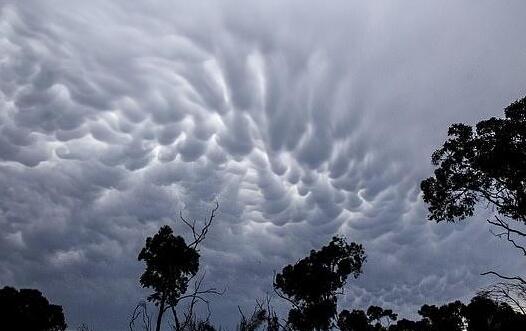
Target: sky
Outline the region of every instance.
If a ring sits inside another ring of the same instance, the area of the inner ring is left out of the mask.
[[[526,2],[521,0],[497,1],[231,1],[115,0],[70,1],[2,0],[0,8],[0,286],[39,288],[52,302],[62,305],[70,328],[85,322],[96,330],[125,330],[133,307],[151,292],[140,287],[138,280],[145,266],[136,258],[146,239],[166,223],[188,239],[189,232],[178,219],[178,212],[201,221],[218,200],[220,208],[201,250],[201,266],[207,285],[227,289],[221,298],[211,298],[212,321],[229,329],[239,320],[238,305],[247,312],[256,301],[272,291],[272,274],[328,242],[336,233],[365,246],[367,261],[361,276],[350,282],[338,302],[341,308],[365,308],[372,304],[384,306],[411,318],[423,303],[439,304],[458,299],[467,300],[492,280],[479,274],[490,269],[510,274],[526,271],[519,253],[490,234],[483,211],[473,219],[453,225],[428,222],[418,183],[432,174],[430,155],[445,140],[449,124],[460,122],[472,124],[492,116],[503,116],[503,108],[526,94]],[[274,297],[277,309],[284,312],[287,304]]]

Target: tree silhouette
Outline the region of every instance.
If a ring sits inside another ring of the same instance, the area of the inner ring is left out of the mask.
[[[368,330],[409,331],[453,331],[457,330],[468,331],[518,331],[526,329],[526,316],[512,309],[508,304],[497,302],[488,297],[476,295],[467,306],[459,301],[452,302],[439,307],[432,305],[423,305],[418,313],[423,317],[420,321],[412,321],[405,319],[400,320],[395,324],[386,329],[364,329]]]
[[[479,122],[475,128],[464,124],[455,124],[450,127],[448,132],[449,138],[440,149],[434,152],[432,159],[433,164],[437,167],[434,172],[434,176],[424,180],[421,185],[424,196],[424,201],[429,204],[430,219],[440,221],[453,221],[473,215],[476,203],[482,200],[490,203],[504,217],[525,223],[526,217],[526,97],[513,103],[505,109],[505,119],[493,118]]]
[[[375,322],[375,330],[380,330],[383,322],[387,322],[387,325],[390,325],[391,321],[396,321],[398,316],[390,309],[384,309],[378,306],[370,306],[367,310],[367,314],[369,322]]]
[[[194,249],[189,247],[181,236],[174,236],[171,228],[167,225],[162,227],[155,236],[147,238],[145,247],[141,251],[138,257],[139,260],[144,260],[146,264],[146,269],[140,279],[140,283],[144,287],[152,288],[154,292],[147,299],[159,306],[159,311],[155,330],[159,331],[163,314],[169,305],[176,305],[181,295],[185,293],[187,289],[189,280],[197,273],[199,265],[199,253]]]
[[[462,331],[464,326],[463,317],[463,309],[465,308],[464,304],[459,301],[456,301],[440,307],[424,304],[418,312],[426,321],[429,326],[429,330],[434,331],[440,331],[444,330],[455,331]]]
[[[136,306],[133,311],[130,319],[129,326],[130,331],[134,331],[136,324],[139,324],[142,328],[143,331],[151,331],[151,327],[152,317],[148,309],[146,301],[140,301]]]
[[[464,316],[468,326],[466,330],[469,331],[517,331],[526,329],[526,316],[515,311],[506,303],[498,303],[486,297],[478,296],[473,298],[468,306],[464,308]]]
[[[317,330],[328,330],[332,325],[336,315],[337,301],[336,296],[345,284],[348,277],[351,273],[356,279],[361,272],[365,257],[364,249],[361,245],[354,243],[349,244],[342,238],[334,236],[330,243],[318,251],[312,250],[309,256],[300,260],[294,265],[289,265],[283,268],[282,272],[276,275],[274,285],[277,294],[291,303],[293,307],[289,312],[287,323],[292,329],[304,331]]]
[[[422,181],[421,186],[424,201],[428,204],[430,220],[454,222],[473,215],[475,208],[479,202],[484,202],[496,212],[493,219],[486,220],[499,232],[492,232],[500,238],[505,238],[526,257],[526,191],[526,97],[509,105],[505,110],[505,118],[493,118],[479,122],[474,128],[464,124],[453,124],[448,131],[449,138],[442,147],[435,151],[432,157],[432,163],[436,168],[433,176]],[[487,292],[496,294],[498,298],[506,298],[508,303],[513,304],[524,312],[525,308],[519,297],[526,298],[526,280],[519,276],[506,276],[494,271],[483,274],[493,274],[507,281]]]
[[[384,331],[388,329],[381,323],[386,322],[388,326],[393,321],[397,320],[397,315],[390,309],[384,309],[378,306],[370,306],[365,313],[363,310],[354,310],[351,312],[344,310],[338,315],[337,327],[342,331]]]
[[[207,293],[220,294],[215,288],[202,290],[201,285],[204,275],[195,282],[194,290],[191,294],[186,294],[190,282],[196,275],[199,268],[199,256],[198,246],[204,239],[211,225],[219,206],[216,202],[215,207],[201,229],[197,230],[195,221],[188,221],[180,214],[181,219],[192,231],[193,239],[188,245],[183,237],[174,235],[172,230],[168,225],[162,226],[158,232],[152,237],[147,237],[145,246],[138,255],[138,260],[146,262],[146,269],[140,278],[140,284],[144,287],[150,288],[154,291],[147,299],[159,307],[156,323],[156,331],[160,330],[163,314],[170,308],[174,317],[176,329],[180,331],[183,327],[180,322],[175,309],[179,302],[184,299],[192,299],[190,306],[192,310],[198,299],[207,303],[209,302],[202,296]],[[184,321],[193,321],[192,311]]]
[[[370,325],[368,316],[366,314],[363,310],[354,310],[350,313],[348,310],[344,310],[339,314],[337,324],[338,328],[342,331],[373,331],[373,327]]]
[[[259,330],[274,331],[278,331],[280,327],[279,321],[276,313],[274,309],[271,304],[271,300],[268,294],[265,301],[256,300],[256,304],[250,316],[246,317],[239,306],[238,307],[241,317],[241,319],[236,329],[238,331],[254,331]]]
[[[405,319],[400,319],[395,325],[391,325],[388,330],[391,331],[430,331],[431,329],[428,320],[413,321]]]
[[[40,291],[33,289],[20,289],[19,291],[11,287],[5,287],[0,290],[0,321],[3,330],[45,331],[64,331],[67,327],[61,306],[50,304]]]

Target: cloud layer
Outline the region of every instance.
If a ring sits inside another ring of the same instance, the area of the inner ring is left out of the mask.
[[[209,283],[229,288],[213,309],[212,319],[228,327],[236,323],[236,305],[247,306],[271,289],[272,273],[339,233],[364,244],[369,258],[363,276],[351,285],[341,303],[360,307],[378,303],[408,314],[424,302],[439,302],[469,296],[488,281],[478,274],[491,267],[517,272],[516,253],[492,237],[480,221],[447,226],[428,223],[418,187],[420,179],[430,174],[429,156],[444,138],[449,123],[474,121],[501,114],[502,107],[525,94],[526,23],[520,15],[526,8],[520,0],[503,5],[485,0],[476,7],[467,2],[424,1],[417,4],[337,1],[324,6],[314,2],[273,2],[249,6],[241,2],[187,4],[171,1],[97,1],[82,2],[53,1],[2,2],[0,10],[0,284],[41,288],[55,302],[63,304],[72,327],[85,320],[100,330],[122,330],[131,309],[146,293],[137,286],[142,265],[135,259],[146,238],[166,223],[182,234],[187,234],[175,216],[181,211],[196,219],[205,216],[216,199],[220,204],[220,213],[201,252]]]

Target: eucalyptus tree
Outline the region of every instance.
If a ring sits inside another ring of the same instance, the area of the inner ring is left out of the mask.
[[[310,255],[300,260],[295,265],[288,265],[275,277],[274,286],[277,294],[288,301],[293,306],[288,314],[287,325],[290,329],[303,331],[320,330],[327,330],[334,326],[334,321],[337,314],[337,294],[341,293],[349,275],[358,277],[362,271],[362,267],[365,261],[365,254],[363,246],[353,242],[348,244],[344,238],[338,237],[333,237],[329,244],[317,251],[311,250]]]
[[[217,202],[209,215],[199,230],[196,220],[188,220],[180,213],[181,220],[191,231],[192,238],[188,244],[182,236],[174,234],[170,226],[166,225],[162,226],[154,236],[147,238],[144,246],[138,256],[138,261],[144,261],[146,265],[145,271],[140,278],[140,283],[143,287],[152,289],[152,293],[148,296],[148,300],[158,306],[158,312],[155,327],[156,331],[160,330],[164,313],[170,309],[173,314],[176,330],[182,330],[195,320],[193,310],[197,301],[201,301],[208,304],[208,300],[204,295],[209,294],[222,294],[215,288],[202,289],[201,285],[205,275],[196,278],[199,268],[199,245],[204,240],[219,207]],[[184,314],[184,320],[180,320],[176,309],[179,303],[186,299],[190,300],[188,312]],[[194,279],[194,288],[188,292],[189,286]]]
[[[2,330],[55,331],[65,331],[67,326],[62,307],[54,304],[50,304],[40,291],[35,289],[22,289],[18,290],[12,287],[6,286],[0,290],[0,325]]]
[[[485,206],[490,208],[494,215],[486,221],[492,225],[494,235],[506,240],[524,256],[526,256],[526,97],[505,107],[504,118],[492,118],[478,122],[474,127],[464,124],[455,124],[450,126],[447,139],[443,145],[432,154],[432,162],[435,167],[434,175],[422,181],[421,186],[424,201],[428,204],[429,220],[454,222],[473,216],[477,206]],[[505,275],[497,271],[489,271],[483,274],[492,274],[504,280],[486,292],[506,301],[524,313],[526,312],[524,301],[526,297],[526,279],[520,275]]]

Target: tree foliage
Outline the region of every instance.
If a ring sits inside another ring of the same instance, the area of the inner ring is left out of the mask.
[[[166,310],[170,309],[173,315],[176,330],[181,331],[189,325],[197,323],[193,311],[197,302],[204,302],[208,307],[209,301],[205,298],[205,294],[223,294],[215,288],[201,289],[204,274],[194,280],[194,290],[186,295],[190,282],[196,275],[199,269],[199,244],[205,239],[219,206],[217,202],[208,217],[199,230],[196,220],[188,220],[180,213],[181,221],[191,230],[192,240],[188,245],[182,236],[176,236],[168,225],[162,226],[153,237],[148,237],[144,246],[138,256],[138,260],[145,262],[146,268],[140,279],[140,284],[144,287],[153,289],[153,293],[147,299],[159,307],[156,323],[156,331],[160,330],[163,315]],[[190,299],[189,309],[182,324],[179,319],[176,308],[179,302],[184,299]],[[131,326],[137,317],[137,308],[132,315]]]
[[[517,331],[526,329],[526,316],[517,312],[505,303],[500,303],[483,296],[475,296],[468,305],[458,301],[448,303],[441,306],[430,305],[424,304],[418,312],[421,317],[418,321],[403,319],[399,320],[394,324],[383,324],[376,322],[376,312],[390,312],[379,307],[372,306],[366,311],[356,309],[351,312],[344,310],[340,313],[338,320],[338,328],[342,331],[465,331]],[[393,317],[397,314],[391,313],[385,316]]]
[[[518,313],[505,303],[500,303],[483,296],[477,296],[470,301],[472,302],[463,309],[463,315],[466,321],[467,326],[466,331],[498,331],[502,330],[517,331],[526,329],[526,315]]]
[[[504,118],[492,118],[481,121],[474,127],[463,124],[453,124],[448,131],[449,138],[432,156],[432,163],[436,168],[433,176],[422,181],[421,186],[424,201],[428,204],[430,220],[454,222],[473,215],[477,205],[482,202],[496,212],[493,218],[486,221],[492,225],[492,233],[498,237],[506,239],[526,257],[526,97],[513,103],[506,108]],[[491,274],[505,280],[487,289],[486,293],[496,299],[503,300],[522,312],[526,311],[524,300],[526,296],[526,279],[520,276],[505,276],[493,270],[483,274]]]
[[[58,305],[50,304],[40,291],[33,289],[23,289],[17,290],[14,288],[6,286],[0,290],[0,321],[2,330],[48,331],[64,331],[67,327],[64,316],[62,307]]]
[[[344,310],[339,314],[337,325],[341,331],[379,331],[386,330],[384,323],[390,325],[391,321],[397,321],[397,314],[390,309],[384,309],[378,306],[371,306],[365,311],[356,309],[351,312]]]
[[[362,310],[354,310],[351,312],[347,310],[344,310],[339,314],[337,324],[338,328],[342,331],[372,331],[372,327],[366,313]]]
[[[458,331],[462,331],[464,326],[463,315],[464,304],[459,301],[457,301],[438,307],[434,305],[423,305],[418,312],[424,319],[424,324],[428,325],[429,331],[439,331],[443,330]]]
[[[478,201],[488,201],[501,215],[514,220],[526,222],[526,97],[513,103],[505,109],[505,118],[493,118],[479,122],[474,128],[464,124],[455,124],[450,127],[448,132],[449,138],[432,156],[432,162],[437,167],[434,171],[434,176],[426,179],[421,183],[424,201],[429,204],[430,219],[440,221],[453,221],[471,216]]]
[[[378,306],[370,306],[367,310],[367,315],[370,322],[375,322],[377,326],[382,324],[382,322],[387,321],[388,325],[392,321],[396,321],[398,317],[399,316],[390,309],[384,309]]]
[[[280,327],[279,320],[277,315],[274,309],[271,304],[271,300],[268,294],[265,301],[256,300],[256,304],[250,316],[246,316],[238,306],[238,308],[241,315],[241,319],[239,323],[236,328],[237,331],[255,331],[259,330],[274,331],[279,331]]]
[[[311,250],[310,255],[300,260],[295,264],[284,267],[281,273],[277,274],[275,278],[274,286],[280,295],[288,300],[293,306],[289,313],[287,321],[291,328],[298,330],[326,330],[330,328],[336,315],[337,301],[336,296],[345,284],[348,276],[352,274],[356,278],[361,272],[365,257],[364,249],[361,245],[354,243],[348,244],[343,238],[334,237],[327,246],[322,247],[319,251]]]
[[[153,302],[157,305],[164,301],[169,304],[176,304],[181,295],[185,293],[187,289],[189,280],[196,274],[199,268],[199,253],[193,248],[189,247],[181,236],[175,236],[171,228],[166,224],[152,237],[147,237],[145,246],[141,251],[138,257],[139,261],[144,260],[146,264],[146,269],[140,278],[140,282],[143,287],[151,288],[153,292],[147,299]]]

